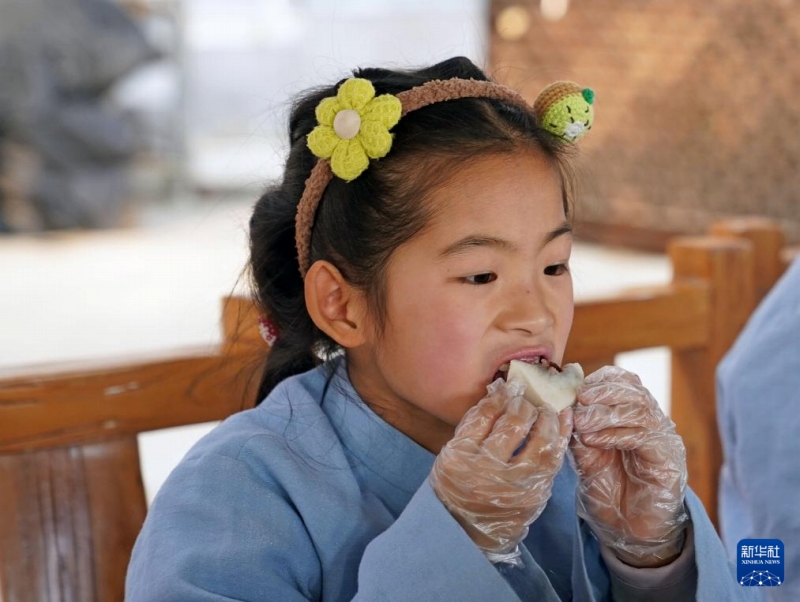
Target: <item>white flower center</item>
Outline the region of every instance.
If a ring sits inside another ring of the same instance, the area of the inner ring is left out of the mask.
[[[340,138],[345,139],[352,139],[358,134],[361,124],[361,118],[356,110],[346,109],[338,112],[333,121],[333,129]]]

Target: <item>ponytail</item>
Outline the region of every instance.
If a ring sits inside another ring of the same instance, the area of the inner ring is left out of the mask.
[[[319,362],[314,353],[315,344],[321,334],[312,321],[306,309],[303,291],[303,282],[299,274],[294,241],[294,219],[296,207],[280,186],[267,191],[257,203],[250,221],[250,268],[255,299],[259,309],[275,323],[280,333],[269,353],[261,379],[256,404],[260,403],[279,382],[288,377],[311,369]]]

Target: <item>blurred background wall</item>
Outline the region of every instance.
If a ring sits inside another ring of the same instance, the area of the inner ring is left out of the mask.
[[[800,5],[795,0],[673,0],[666,2],[642,0],[491,0],[491,65],[496,77],[522,90],[530,99],[551,79],[569,77],[596,90],[598,121],[584,145],[586,163],[592,170],[578,212],[583,238],[661,250],[670,234],[704,232],[711,221],[724,217],[747,214],[767,215],[781,222],[791,243],[800,243],[800,107],[796,97],[800,92]]]

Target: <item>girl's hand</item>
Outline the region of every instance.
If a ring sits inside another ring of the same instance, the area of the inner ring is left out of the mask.
[[[553,479],[562,466],[572,428],[572,411],[566,410],[557,415],[551,411],[536,408],[521,397],[517,388],[497,380],[489,388],[489,394],[465,414],[455,432],[454,438],[441,450],[429,477],[435,493],[476,544],[492,562],[512,562],[519,555],[518,544],[527,534],[529,525],[541,514],[551,494]]]
[[[574,409],[574,436],[570,445],[580,479],[578,490],[578,514],[588,523],[599,540],[612,549],[623,562],[638,567],[652,567],[666,565],[681,553],[688,516],[684,507],[684,500],[687,477],[685,448],[673,422],[663,413],[655,400],[636,375],[615,366],[607,366],[586,377],[585,383],[578,391],[578,402]]]

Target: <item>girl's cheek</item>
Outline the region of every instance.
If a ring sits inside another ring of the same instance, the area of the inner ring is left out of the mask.
[[[442,341],[449,345],[454,345],[475,344],[480,337],[481,331],[484,325],[481,317],[477,310],[478,304],[470,304],[463,306],[455,305],[450,312],[444,312],[441,321],[440,335]]]
[[[431,349],[427,359],[430,365],[438,374],[448,379],[463,380],[465,373],[475,371],[477,362],[475,358],[480,357],[480,337],[478,331],[469,316],[463,316],[458,320],[454,316],[441,324],[440,329],[431,334],[435,341],[434,345]]]

